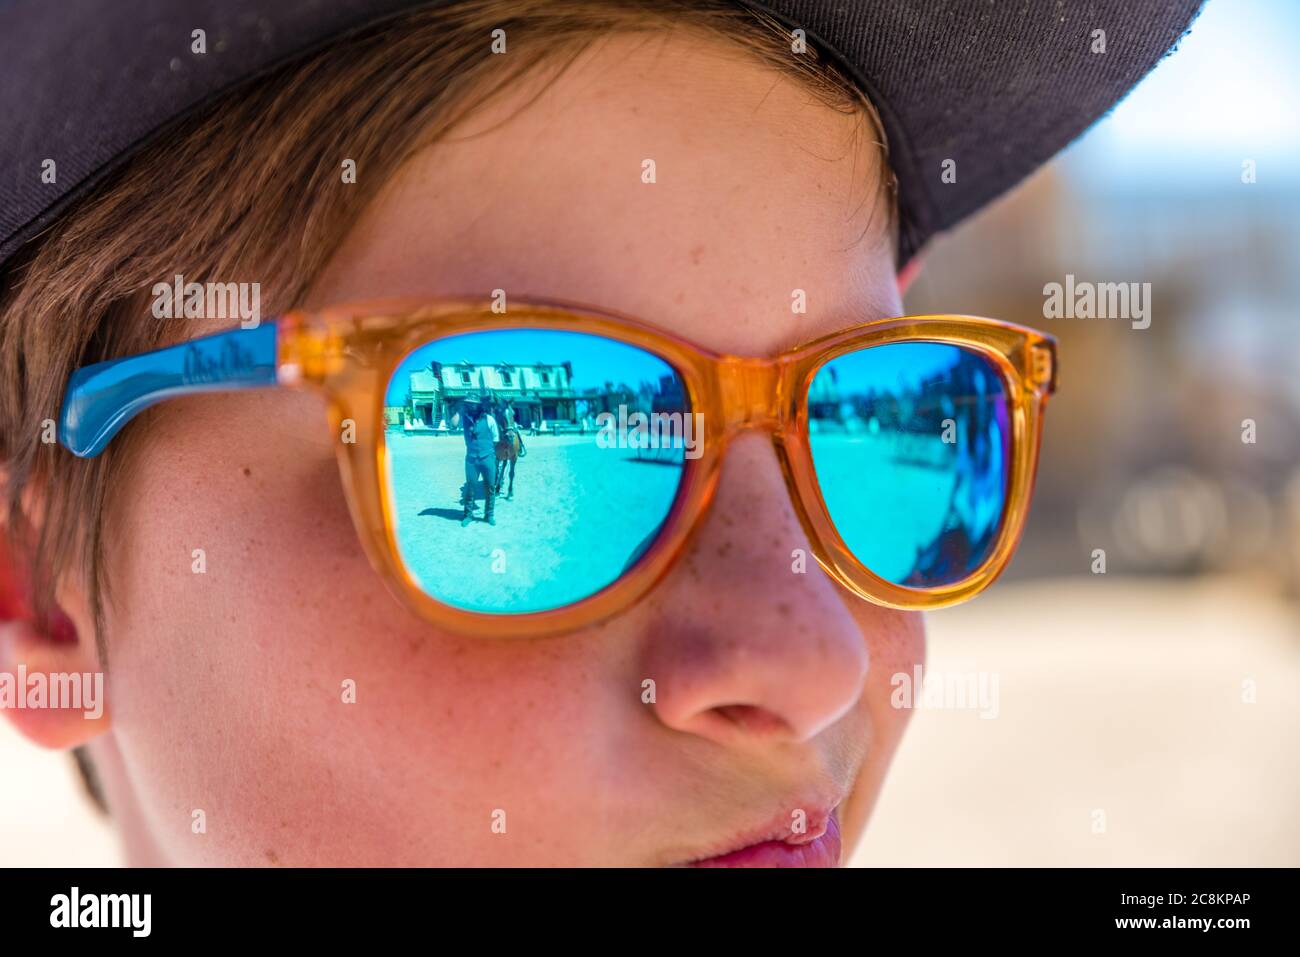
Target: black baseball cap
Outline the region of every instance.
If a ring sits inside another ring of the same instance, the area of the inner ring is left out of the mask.
[[[1203,0],[735,0],[803,31],[808,44],[837,64],[866,94],[881,115],[899,188],[901,259],[908,260],[935,234],[960,221],[1025,178],[1112,108],[1189,30]],[[0,0],[0,265],[172,125],[233,89],[347,34],[411,9],[446,5],[449,0],[58,0]],[[191,54],[193,30],[205,30],[206,53]],[[944,164],[951,159],[960,171],[954,182],[944,182]],[[41,173],[51,158],[57,165],[54,183]]]

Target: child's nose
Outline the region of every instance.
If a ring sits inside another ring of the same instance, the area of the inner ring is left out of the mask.
[[[749,432],[734,438],[728,450],[712,506],[687,553],[654,592],[653,633],[645,648],[645,674],[656,682],[656,714],[667,726],[732,743],[808,740],[839,719],[859,701],[869,664],[866,638],[844,601],[859,601],[841,590],[817,565],[792,505],[769,438]]]

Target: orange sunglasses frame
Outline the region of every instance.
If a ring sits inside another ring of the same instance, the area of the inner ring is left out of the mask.
[[[428,301],[392,300],[286,313],[278,320],[279,383],[315,389],[325,397],[336,436],[351,419],[355,441],[338,444],[338,460],[351,513],[367,556],[400,600],[421,616],[444,629],[488,637],[534,637],[569,631],[608,619],[641,599],[667,572],[682,553],[715,494],[721,463],[730,438],[748,429],[768,430],[796,511],[819,564],[835,580],[855,594],[880,605],[909,611],[939,608],[968,599],[989,585],[1005,567],[1021,536],[1031,498],[1046,399],[1056,386],[1056,349],[1053,337],[1002,321],[958,315],[911,316],[873,321],[795,346],[770,359],[717,354],[626,316],[559,301],[514,302],[503,314],[479,299],[457,298]],[[521,614],[472,612],[437,601],[419,588],[400,558],[388,489],[383,409],[388,383],[398,364],[414,349],[436,339],[472,332],[507,328],[565,330],[606,337],[654,353],[674,367],[683,381],[692,411],[705,413],[701,456],[685,460],[678,496],[653,545],[623,575],[597,593],[563,608]],[[806,394],[818,368],[841,354],[903,340],[948,343],[986,355],[1002,376],[1008,397],[1011,428],[1009,489],[1001,525],[986,560],[963,580],[931,589],[906,588],[876,576],[852,555],[835,528],[819,490],[809,445]]]

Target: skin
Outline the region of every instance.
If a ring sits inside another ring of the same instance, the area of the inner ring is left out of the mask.
[[[345,506],[322,402],[310,393],[279,389],[171,401],[134,427],[149,429],[110,521],[109,714],[98,723],[56,712],[5,712],[33,739],[60,748],[88,741],[133,864],[668,865],[734,849],[805,809],[811,818],[838,805],[847,858],[875,799],[909,713],[889,706],[889,677],[922,661],[922,617],[877,607],[846,592],[811,562],[807,574],[791,573],[791,550],[808,547],[768,439],[745,432],[729,448],[717,495],[684,556],[646,600],[605,624],[554,639],[495,642],[441,633],[400,606],[365,560]],[[389,182],[312,289],[305,305],[488,290],[590,303],[633,315],[715,350],[760,356],[860,321],[902,313],[881,210],[870,216],[882,169],[859,121],[822,106],[792,77],[772,71],[721,40],[676,36],[606,38],[531,104],[525,87],[471,117],[454,138],[426,149]],[[57,645],[11,623],[0,642],[0,669],[95,670],[94,636],[83,590],[69,584],[59,598],[78,630],[77,643]],[[808,314],[791,315],[793,289],[808,291]],[[206,550],[207,574],[192,573],[192,549]],[[657,702],[641,703],[642,680],[656,679]],[[657,183],[640,181],[644,158],[656,160]],[[356,681],[357,704],[341,703],[343,680]],[[506,811],[506,834],[492,832],[493,810]],[[194,810],[205,812],[207,833],[192,833]]]

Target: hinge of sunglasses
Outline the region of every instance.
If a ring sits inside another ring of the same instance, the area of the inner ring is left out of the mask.
[[[1029,355],[1029,381],[1035,392],[1045,392],[1050,394],[1055,392],[1057,368],[1055,346],[1051,341],[1043,341],[1032,344]]]
[[[340,368],[344,361],[345,344],[343,338],[326,326],[312,322],[303,313],[290,313],[278,319],[278,358],[277,377],[280,384],[320,383]]]

